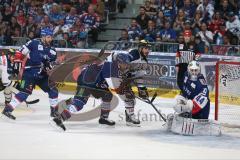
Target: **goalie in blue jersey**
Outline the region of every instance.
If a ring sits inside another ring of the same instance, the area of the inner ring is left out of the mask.
[[[210,105],[209,92],[204,76],[201,73],[200,66],[199,62],[195,61],[191,61],[188,66],[188,70],[185,73],[182,91],[181,94],[175,97],[175,103],[173,107],[174,111],[175,111],[175,115],[169,114],[167,118],[167,126],[168,130],[170,130],[175,133],[187,135],[219,135],[221,131],[219,125],[213,120],[209,120]]]

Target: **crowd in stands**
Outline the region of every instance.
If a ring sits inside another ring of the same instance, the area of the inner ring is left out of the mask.
[[[190,36],[192,42],[198,44],[199,50],[203,53],[208,53],[210,48],[211,49],[218,54],[224,54],[230,50],[234,51],[235,47],[224,47],[227,45],[240,45],[240,23],[239,19],[240,15],[240,0],[146,0],[144,4],[140,7],[138,16],[132,19],[130,25],[122,31],[122,37],[118,40],[123,41],[137,41],[143,39],[145,39],[151,42],[158,42],[175,43],[180,42],[186,32]]]
[[[98,34],[101,30],[100,26],[101,22],[104,22],[106,18],[104,14],[105,9],[114,10],[113,6],[116,5],[116,0],[111,1],[97,0],[28,0],[0,0],[0,45],[18,45],[18,42],[24,38],[29,39],[40,38],[40,32],[41,28],[47,27],[51,28],[54,32],[54,39],[56,42],[58,47],[72,47],[85,48],[88,37],[92,38],[90,42],[94,44],[98,38]]]

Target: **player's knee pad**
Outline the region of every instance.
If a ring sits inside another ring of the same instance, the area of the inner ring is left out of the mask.
[[[130,99],[126,98],[124,101],[125,105],[126,108],[133,107],[134,107],[136,102],[135,99]]]
[[[49,102],[51,107],[56,107],[58,104],[58,98],[49,98]]]
[[[4,91],[5,100],[7,103],[11,101],[12,95],[12,88],[13,87],[9,86],[5,88]]]

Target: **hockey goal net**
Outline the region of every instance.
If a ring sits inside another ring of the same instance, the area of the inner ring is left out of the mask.
[[[215,99],[215,120],[217,120],[222,123],[231,126],[235,126],[239,128],[240,126],[240,62],[236,62],[218,61],[216,67],[216,78]]]

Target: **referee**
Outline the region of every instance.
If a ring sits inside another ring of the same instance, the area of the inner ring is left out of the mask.
[[[193,60],[198,60],[200,56],[200,53],[197,51],[193,42],[191,42],[191,38],[192,34],[191,31],[187,30],[183,33],[184,38],[184,42],[179,44],[178,50],[177,51],[175,60],[176,64],[177,80],[177,84],[180,90],[182,91],[183,88],[184,74],[187,70],[188,63],[192,61]]]

